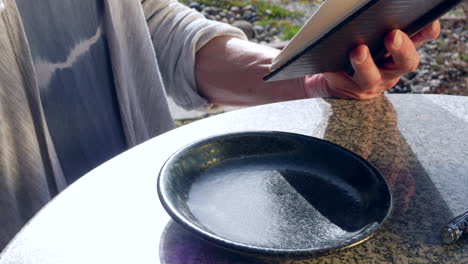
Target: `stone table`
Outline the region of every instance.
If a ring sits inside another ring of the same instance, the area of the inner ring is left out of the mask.
[[[462,240],[451,246],[442,246],[438,230],[456,215],[468,210],[468,97],[433,95],[390,95],[367,101],[311,99],[273,104],[239,110],[211,117],[179,128],[150,140],[124,153],[90,172],[68,188],[36,215],[9,245],[0,257],[0,264],[13,263],[41,263],[45,264],[66,263],[162,263],[174,264],[197,263],[235,264],[246,263],[435,263],[468,263],[468,239]],[[179,148],[195,140],[221,133],[254,130],[273,130],[299,133],[325,139],[338,144],[362,156],[376,166],[386,178],[394,195],[394,208],[391,218],[371,239],[350,249],[333,254],[299,260],[263,258],[226,251],[201,240],[171,221],[158,200],[156,185],[158,172],[165,160]]]

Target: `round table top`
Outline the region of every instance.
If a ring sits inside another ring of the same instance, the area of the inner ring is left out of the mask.
[[[197,263],[409,263],[468,263],[468,243],[466,239],[449,246],[442,245],[439,236],[439,229],[455,216],[468,210],[468,97],[432,95],[390,95],[367,101],[308,99],[248,108],[210,117],[176,129],[148,141],[116,157],[87,174],[60,194],[33,218],[1,254],[0,264],[11,263],[163,263],[174,264]],[[172,221],[159,202],[156,187],[158,173],[162,165],[169,156],[184,145],[212,135],[230,132],[269,130],[292,132],[317,137],[339,144],[365,158],[381,171],[391,187],[394,198],[394,207],[391,218],[371,239],[355,247],[332,254],[300,260],[270,259],[227,251],[201,240]]]

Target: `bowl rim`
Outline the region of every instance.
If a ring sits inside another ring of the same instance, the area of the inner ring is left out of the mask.
[[[192,142],[182,147],[172,154],[164,163],[159,172],[157,182],[157,189],[159,200],[162,205],[171,218],[176,222],[197,236],[215,245],[229,250],[233,250],[249,254],[284,257],[293,256],[312,256],[329,254],[356,246],[368,240],[376,234],[388,221],[393,211],[394,204],[394,200],[392,192],[387,181],[380,171],[367,160],[355,153],[339,145],[329,141],[315,137],[297,133],[269,130],[263,131],[253,131],[231,132],[212,135]],[[361,231],[357,231],[357,235],[334,245],[320,248],[284,249],[256,246],[230,240],[213,234],[199,227],[180,213],[168,197],[166,189],[162,185],[163,180],[168,176],[164,173],[173,160],[177,158],[182,152],[191,147],[221,139],[237,136],[250,136],[252,135],[279,135],[291,137],[299,137],[304,139],[322,143],[341,150],[357,159],[370,169],[381,179],[388,194],[388,208],[384,217],[376,224],[370,226],[364,227]]]

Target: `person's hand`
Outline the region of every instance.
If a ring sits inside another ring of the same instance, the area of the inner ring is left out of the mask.
[[[360,45],[351,52],[350,58],[354,71],[353,77],[343,72],[326,73],[313,75],[305,77],[304,88],[308,97],[329,97],[360,99],[369,99],[377,96],[396,85],[402,75],[414,71],[419,64],[419,55],[416,48],[425,42],[436,39],[440,33],[440,21],[435,21],[410,39],[405,33],[399,30],[395,30],[388,34],[384,40],[385,46],[391,56],[381,67],[377,66],[371,56],[367,45]]]

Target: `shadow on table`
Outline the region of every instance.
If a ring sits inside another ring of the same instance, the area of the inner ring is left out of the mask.
[[[376,99],[363,101],[329,100],[325,101],[331,106],[333,113],[329,119],[325,133],[324,139],[338,144],[369,160],[384,176],[387,180],[393,193],[394,207],[392,215],[388,223],[371,240],[353,248],[336,254],[311,259],[301,263],[319,263],[326,260],[338,260],[359,261],[367,259],[372,263],[390,262],[397,261],[399,256],[392,255],[399,252],[410,252],[417,258],[419,253],[423,259],[434,254],[445,255],[449,257],[457,252],[463,252],[463,244],[449,247],[442,247],[437,231],[453,216],[450,210],[429,176],[413,151],[400,132],[397,123],[397,115],[392,105],[386,97],[382,96]],[[166,264],[199,263],[235,264],[248,263],[273,263],[277,261],[272,259],[267,260],[248,255],[243,255],[214,246],[200,239],[173,222],[170,222],[161,238],[161,262]],[[289,261],[277,260],[282,263],[294,263]]]
[[[171,220],[166,227],[162,235],[160,246],[160,258],[161,264],[227,264],[261,264],[272,263],[270,262],[266,262],[260,258],[250,255],[244,255],[221,248],[205,241],[188,231],[184,228]]]
[[[357,101],[344,101],[331,99],[327,101],[331,106],[334,113],[329,119],[324,139],[340,145],[363,157],[373,164],[385,177],[391,188],[394,200],[394,207],[390,223],[385,230],[389,230],[406,242],[415,243],[419,241],[425,244],[441,245],[437,231],[446,223],[446,219],[453,215],[421,163],[399,130],[397,116],[394,107],[384,95],[373,100]]]

